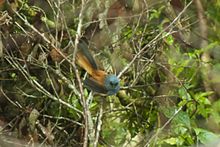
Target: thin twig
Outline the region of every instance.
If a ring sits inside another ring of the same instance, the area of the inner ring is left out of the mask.
[[[83,147],[87,147],[88,145],[88,135],[90,127],[89,124],[89,120],[88,120],[90,116],[88,115],[90,114],[89,110],[85,97],[83,93],[83,89],[81,80],[79,74],[78,70],[75,64],[76,55],[78,48],[79,41],[81,37],[82,26],[83,18],[84,11],[86,2],[87,1],[83,0],[81,2],[81,8],[78,19],[79,19],[79,22],[77,28],[77,32],[75,38],[75,48],[73,52],[73,56],[72,63],[76,76],[77,81],[79,86],[80,94],[80,99],[83,106],[83,113],[85,124],[84,132],[84,136]]]
[[[102,123],[103,109],[104,101],[102,98],[101,100],[99,113],[97,119],[96,133],[95,136],[94,147],[97,147],[98,145],[99,138],[101,129]]]
[[[13,58],[14,57],[8,56],[10,57],[5,57],[5,58],[8,62],[8,63],[12,65],[12,67],[13,67],[19,70],[28,82],[40,92],[47,96],[53,100],[57,101],[66,106],[72,109],[80,114],[82,114],[82,112],[78,109],[74,107],[70,104],[66,102],[59,98],[58,98],[53,95],[48,91],[37,81],[25,70],[23,68],[20,64],[20,63],[15,61]]]

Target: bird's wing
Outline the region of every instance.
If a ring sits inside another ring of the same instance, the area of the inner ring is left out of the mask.
[[[86,87],[91,90],[95,92],[103,94],[107,94],[108,93],[107,89],[103,86],[99,84],[92,78],[86,78],[84,82],[85,86]]]

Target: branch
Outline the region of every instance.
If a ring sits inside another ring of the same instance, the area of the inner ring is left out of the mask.
[[[84,136],[83,147],[87,147],[88,145],[88,135],[90,128],[91,130],[94,129],[89,127],[94,125],[90,125],[89,120],[89,118],[91,118],[88,105],[87,104],[85,97],[83,93],[83,89],[81,80],[79,74],[78,70],[75,64],[76,55],[78,48],[79,40],[81,37],[82,25],[83,19],[83,15],[85,7],[86,1],[84,0],[82,0],[80,13],[79,16],[79,21],[78,25],[77,30],[75,41],[75,48],[73,54],[73,58],[72,63],[76,76],[77,81],[79,86],[80,94],[80,98],[83,108],[83,113],[85,124],[84,132]]]

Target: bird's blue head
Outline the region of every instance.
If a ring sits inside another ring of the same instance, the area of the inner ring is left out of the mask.
[[[119,91],[120,87],[120,83],[118,78],[116,77],[118,76],[112,75],[107,75],[104,82],[105,87],[108,92],[106,93],[109,95],[114,95],[115,94]]]

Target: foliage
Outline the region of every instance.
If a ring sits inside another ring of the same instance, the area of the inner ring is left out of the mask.
[[[220,102],[219,98],[220,92],[220,76],[219,56],[220,43],[219,14],[220,6],[219,1],[203,1],[199,0],[191,1],[172,0],[168,3],[162,0],[157,2],[149,1],[144,2],[135,0],[87,1],[83,4],[79,1],[35,1],[15,0],[14,2],[0,1],[0,53],[1,61],[0,110],[1,134],[0,139],[8,137],[19,138],[12,141],[17,142],[23,140],[30,144],[42,144],[54,146],[88,146],[114,146],[190,146],[209,143],[219,139]],[[87,43],[100,69],[110,73],[119,75],[121,88],[117,95],[105,96],[95,93],[86,88],[82,81],[88,76],[84,70],[74,63],[75,42],[79,41],[77,35]],[[11,135],[7,132],[12,132],[17,135]]]

